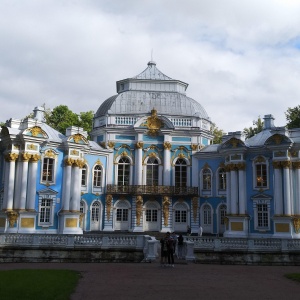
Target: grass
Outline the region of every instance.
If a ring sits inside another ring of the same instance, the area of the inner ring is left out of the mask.
[[[76,286],[80,277],[80,273],[69,270],[29,270],[26,269],[22,270],[10,270],[0,271],[0,299],[3,300],[63,300],[69,300],[71,293],[75,291]]]
[[[299,282],[300,282],[300,273],[291,273],[289,274],[285,274],[285,277],[292,280]]]

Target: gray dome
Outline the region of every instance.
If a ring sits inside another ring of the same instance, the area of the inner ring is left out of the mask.
[[[209,119],[208,115],[202,105],[193,99],[186,96],[185,92],[187,88],[188,84],[178,80],[175,80],[167,76],[157,69],[156,64],[151,61],[143,72],[132,78],[122,80],[117,82],[117,88],[118,94],[111,97],[104,101],[96,112],[95,117],[99,117],[107,115],[132,115],[136,114],[140,115],[149,114],[153,108],[156,110],[159,115],[174,116],[188,116]]]

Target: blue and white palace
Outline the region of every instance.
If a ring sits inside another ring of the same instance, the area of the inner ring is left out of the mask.
[[[196,101],[186,95],[188,84],[171,78],[159,71],[154,61],[150,61],[146,69],[137,76],[116,82],[117,94],[104,101],[95,114],[90,140],[81,128],[69,127],[64,135],[46,125],[43,116],[43,107],[34,108],[34,117],[21,120],[11,119],[2,127],[0,142],[0,233],[31,233],[80,234],[84,232],[111,232],[115,231],[142,232],[187,232],[188,225],[194,233],[202,226],[204,234],[222,235],[228,237],[300,238],[300,129],[288,130],[284,127],[275,127],[273,115],[264,116],[264,130],[250,139],[244,140],[240,132],[232,132],[224,136],[221,144],[212,144],[212,123],[204,108]]]

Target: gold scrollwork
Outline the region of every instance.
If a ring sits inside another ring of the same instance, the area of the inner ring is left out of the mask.
[[[24,153],[22,153],[21,155],[21,159],[24,163],[25,162],[29,161],[32,155],[26,152]]]
[[[12,162],[17,160],[19,156],[17,153],[11,153],[13,152],[6,154],[5,156],[5,160],[9,162]]]
[[[198,147],[198,145],[196,144],[191,144],[191,147],[192,151],[197,151]]]
[[[137,226],[140,226],[140,222],[142,213],[143,200],[142,196],[138,195],[140,196],[137,196],[136,201],[136,222]]]
[[[168,141],[167,141],[163,143],[163,146],[165,150],[171,150],[172,146],[170,142]]]
[[[113,148],[115,146],[115,142],[111,141],[109,141],[108,140],[107,145],[109,148]]]
[[[168,226],[169,210],[169,206],[171,203],[168,196],[164,196],[163,199],[163,209],[164,225],[167,226]]]
[[[18,217],[18,213],[14,211],[8,211],[7,214],[9,223],[9,227],[12,227],[10,228],[14,227],[14,226],[16,222]]]
[[[157,112],[154,108],[152,111],[151,109],[151,116],[147,118],[147,124],[148,130],[149,128],[148,134],[152,136],[155,135],[157,135],[158,131],[162,126],[163,123],[162,122],[157,116]]]
[[[194,222],[196,222],[198,209],[198,199],[197,197],[193,197],[192,200],[193,214]]]
[[[53,149],[48,149],[47,151],[46,149],[45,156],[46,157],[51,158],[55,158],[56,156],[56,154]]]
[[[106,196],[106,207],[107,221],[109,221],[110,220],[111,210],[113,197],[110,194]]]
[[[142,149],[144,145],[144,142],[138,141],[136,144],[136,149]]]
[[[294,169],[300,169],[300,161],[296,161],[298,162],[293,162],[292,165]]]
[[[293,223],[294,229],[297,234],[300,233],[300,219],[299,217],[295,217],[294,219],[293,217]]]
[[[31,128],[30,131],[33,137],[36,137],[40,134],[44,135],[43,132],[43,131],[40,127],[36,126],[35,126]]]

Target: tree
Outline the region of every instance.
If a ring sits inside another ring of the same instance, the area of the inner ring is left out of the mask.
[[[50,114],[45,114],[45,120],[48,125],[55,129],[63,134],[67,133],[66,132],[66,128],[70,127],[71,126],[79,126],[79,118],[77,114],[72,112],[66,105],[61,105],[56,107],[52,110]]]
[[[287,128],[291,129],[292,128],[300,128],[300,105],[297,106],[293,108],[288,108],[287,112],[285,112],[286,120],[288,121],[287,126]]]
[[[244,128],[243,133],[245,134],[245,138],[248,139],[255,135],[263,130],[263,125],[264,123],[260,117],[261,116],[258,116],[258,120],[256,122],[254,119],[253,124],[255,127]]]
[[[212,125],[212,132],[214,136],[212,143],[213,144],[220,144],[222,141],[222,137],[224,134],[223,130],[218,128],[214,122]]]
[[[92,128],[94,113],[93,111],[89,111],[85,112],[80,112],[79,117],[79,126],[83,128],[83,129],[89,133],[90,131],[91,133]]]

